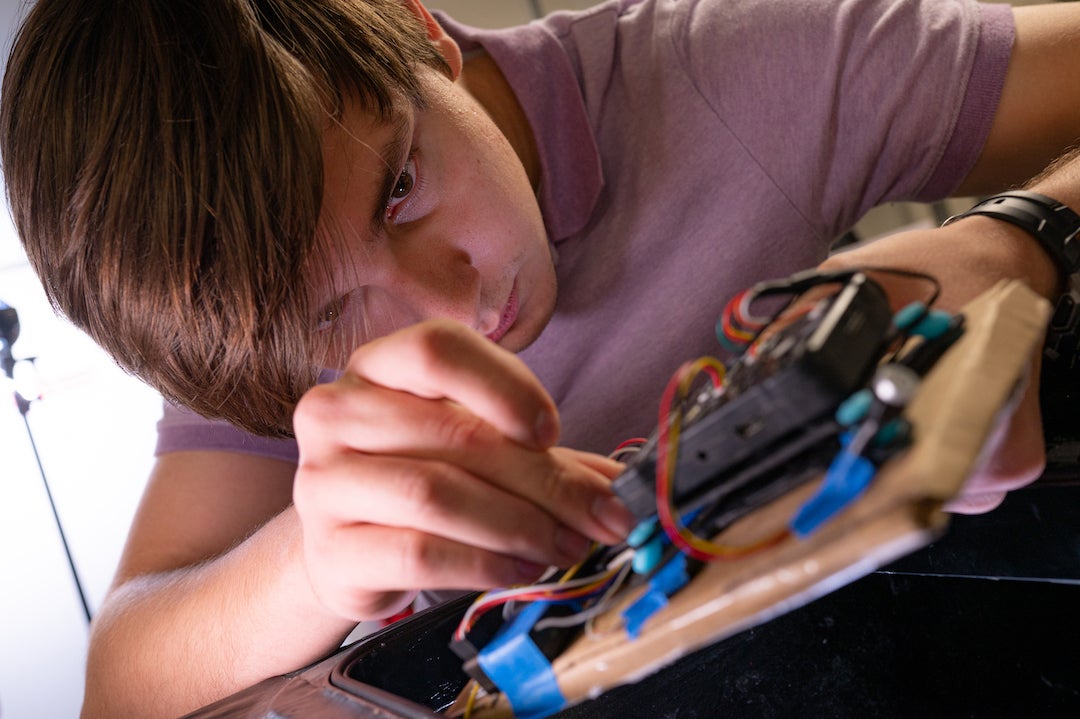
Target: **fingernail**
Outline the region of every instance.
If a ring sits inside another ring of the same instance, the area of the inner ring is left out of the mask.
[[[555,445],[558,439],[559,433],[559,426],[557,417],[550,411],[546,410],[542,410],[538,415],[534,427],[534,437],[536,441],[540,446],[545,448]]]
[[[596,520],[621,540],[627,536],[636,523],[635,518],[616,496],[607,495],[598,497],[593,501],[592,513]]]
[[[586,557],[592,545],[591,540],[579,533],[565,526],[559,526],[556,530],[555,543],[561,554],[572,563],[578,562]]]

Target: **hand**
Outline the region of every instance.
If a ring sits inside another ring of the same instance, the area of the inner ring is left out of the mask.
[[[294,423],[301,456],[294,487],[294,502],[303,527],[305,558],[314,592],[332,612],[357,620],[386,616],[402,609],[420,588],[480,589],[534,581],[549,565],[568,566],[584,558],[592,542],[617,543],[629,530],[633,518],[611,493],[609,482],[623,466],[604,457],[553,447],[559,433],[554,403],[521,360],[465,327],[445,321],[424,322],[370,343],[354,352],[340,380],[311,389],[297,406]]]
[[[902,232],[834,255],[822,267],[829,269],[848,267],[891,267],[919,271],[936,277],[943,287],[938,306],[954,312],[1002,279],[1021,279],[1042,295],[1050,298],[1056,292],[1057,272],[1035,240],[1019,229],[989,218],[972,217],[939,229]],[[1000,504],[1007,492],[1030,483],[1040,476],[1045,465],[1045,450],[1038,399],[1040,351],[1036,351],[1022,396],[1002,429],[989,439],[987,459],[966,482],[960,494],[945,506],[950,512],[979,513],[989,511]],[[884,286],[895,310],[916,299],[925,299],[926,291],[918,282],[875,272],[873,277]]]

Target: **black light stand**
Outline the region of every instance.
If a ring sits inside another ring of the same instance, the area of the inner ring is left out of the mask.
[[[17,388],[13,392],[16,404],[22,417],[45,490],[46,494],[70,569],[72,577],[88,623],[91,621],[92,615],[56,506],[27,416],[32,400],[24,398]],[[19,334],[20,326],[16,310],[0,300],[0,365],[8,378],[14,380],[14,369],[17,362],[12,355],[11,348]]]

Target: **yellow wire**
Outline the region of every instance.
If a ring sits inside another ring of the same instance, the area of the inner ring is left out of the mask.
[[[745,342],[752,340],[756,336],[756,332],[749,331],[731,326],[725,328],[726,332],[739,339]]]
[[[592,556],[598,545],[595,541],[591,546],[589,553],[585,559],[565,571],[561,578],[557,582],[562,583],[569,581],[583,566],[588,558]]]
[[[678,443],[681,430],[681,411],[674,414],[668,434],[668,449],[665,460],[665,467],[668,478],[668,490],[666,500],[670,506],[675,528],[679,535],[686,543],[702,553],[718,556],[727,556],[748,553],[777,540],[778,535],[771,536],[748,545],[740,546],[723,545],[702,538],[685,529],[673,504],[675,475]],[[680,403],[688,395],[692,382],[701,372],[710,367],[716,371],[721,384],[726,376],[726,367],[716,358],[705,356],[685,365],[681,372],[676,402]]]
[[[462,719],[470,719],[480,687],[479,683],[475,680],[470,680],[472,687],[468,696]]]

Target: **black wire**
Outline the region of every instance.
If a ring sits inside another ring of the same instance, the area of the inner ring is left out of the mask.
[[[87,623],[91,622],[92,614],[76,567],[44,469],[27,415],[31,403],[15,391],[15,397],[26,428],[30,443],[39,471],[63,547],[77,592],[83,608]]]
[[[924,272],[899,268],[879,266],[863,266],[858,269],[865,272],[876,272],[913,279],[923,280],[931,284],[933,289],[929,298],[924,303],[929,307],[933,306],[939,297],[941,290],[941,285],[939,280],[934,276]]]
[[[865,274],[870,281],[875,282],[869,273],[880,273],[928,282],[932,288],[929,297],[923,302],[928,309],[936,303],[942,288],[939,280],[930,274],[915,270],[883,266],[865,265],[852,268],[832,271],[809,270],[797,273],[785,279],[761,282],[750,289],[751,294],[746,305],[748,313],[754,302],[762,298],[779,295],[786,296],[786,300],[765,319],[747,344],[751,345],[800,297],[811,288],[831,284],[840,284],[848,281],[856,274]]]

